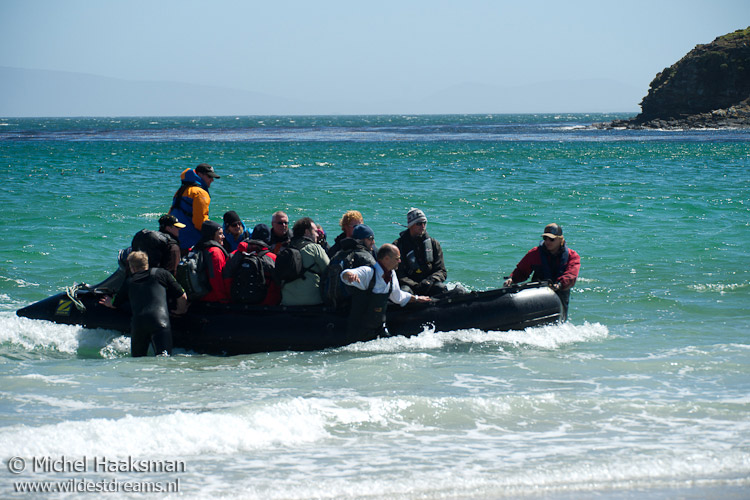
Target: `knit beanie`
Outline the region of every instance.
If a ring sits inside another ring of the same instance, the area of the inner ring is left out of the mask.
[[[426,216],[422,210],[415,208],[411,208],[407,214],[407,223],[408,227],[412,227],[414,225],[418,222],[427,222]]]
[[[359,224],[353,228],[352,238],[360,240],[366,239],[370,237],[374,237],[374,233],[370,227],[364,224]]]
[[[241,222],[241,220],[237,213],[234,211],[229,211],[224,214],[223,219],[225,225],[229,226],[234,223],[237,222]]]
[[[202,239],[207,241],[209,240],[213,240],[216,233],[219,229],[223,229],[221,225],[211,220],[207,220],[202,223],[201,229],[201,235]]]

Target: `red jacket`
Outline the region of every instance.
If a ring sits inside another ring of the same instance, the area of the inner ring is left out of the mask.
[[[567,249],[568,253],[568,261],[564,268],[560,270],[560,262],[563,252],[555,256],[550,255],[542,245],[538,247],[532,248],[520,261],[511,275],[511,279],[515,283],[523,282],[533,274],[533,281],[537,281],[548,280],[561,283],[561,290],[568,290],[574,286],[578,276],[580,268],[580,256],[573,249]],[[552,275],[545,276],[542,251],[548,262],[548,268]]]
[[[208,252],[211,258],[211,269],[209,273],[209,280],[212,289],[209,293],[200,299],[201,301],[212,302],[223,302],[225,303],[230,301],[231,279],[226,279],[222,277],[222,272],[227,263],[227,258],[225,252],[221,249],[214,246],[208,247]]]

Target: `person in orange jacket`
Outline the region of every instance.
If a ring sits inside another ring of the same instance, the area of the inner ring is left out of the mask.
[[[208,220],[210,200],[209,189],[214,179],[221,178],[215,173],[213,166],[202,163],[193,169],[189,168],[184,170],[181,175],[182,184],[173,197],[173,202],[168,214],[174,215],[178,221],[186,226],[180,233],[180,247],[183,253],[187,253],[187,250],[194,246],[201,237],[201,228],[203,223]]]

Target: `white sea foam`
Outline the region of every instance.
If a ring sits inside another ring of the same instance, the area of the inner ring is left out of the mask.
[[[211,463],[225,471],[219,475],[197,472],[202,497],[227,496],[242,498],[370,498],[412,499],[417,498],[510,498],[530,494],[548,494],[664,488],[688,488],[700,482],[707,487],[750,486],[746,440],[740,439],[749,424],[712,418],[700,437],[695,435],[695,417],[677,420],[665,414],[663,423],[657,420],[665,408],[625,407],[608,416],[601,408],[578,421],[565,421],[566,413],[582,411],[588,404],[553,392],[459,397],[399,396],[331,398],[292,398],[200,413],[179,411],[162,415],[73,421],[35,427],[21,425],[0,429],[0,439],[7,456],[94,456],[148,458],[178,457],[191,465],[209,455]],[[581,433],[583,421],[601,425],[600,432]],[[541,413],[548,418],[532,418]]]
[[[492,344],[537,347],[549,349],[556,349],[562,346],[579,342],[597,341],[607,338],[609,334],[607,327],[598,323],[590,323],[586,322],[582,325],[577,325],[567,323],[528,328],[522,331],[487,332],[475,329],[461,330],[446,332],[436,332],[432,327],[426,327],[422,333],[416,336],[408,337],[400,336],[381,338],[368,342],[360,342],[341,348],[345,350],[355,352],[393,352],[414,350],[439,349],[451,344]]]
[[[17,426],[0,430],[0,441],[4,443],[4,452],[20,456],[93,455],[146,456],[194,456],[208,453],[221,455],[264,448],[314,442],[329,436],[325,426],[329,421],[353,422],[372,419],[371,415],[360,410],[338,409],[332,408],[323,400],[295,398],[291,400],[261,407],[244,407],[230,411],[215,411],[200,413],[176,412],[158,416],[128,416],[118,419],[91,419],[83,421],[70,421],[37,427]]]
[[[331,438],[335,434],[348,433],[362,426],[383,430],[388,433],[411,433],[433,420],[463,418],[466,425],[473,427],[472,415],[480,414],[485,416],[507,411],[509,405],[504,401],[489,401],[482,398],[434,398],[416,397],[355,397],[338,400],[315,398],[297,398],[261,404],[249,404],[237,407],[200,413],[179,411],[158,416],[127,416],[117,419],[92,419],[32,427],[21,425],[0,429],[0,442],[4,442],[4,453],[21,456],[93,455],[182,456],[187,457],[208,454],[231,456],[236,453],[304,445]]]
[[[12,344],[22,346],[26,351],[41,350],[46,350],[69,354],[77,354],[80,350],[91,351],[99,351],[103,357],[112,357],[124,355],[129,353],[130,339],[116,332],[100,329],[86,329],[77,325],[62,325],[40,320],[33,320],[26,318],[18,317],[12,312],[0,313],[0,344]]]
[[[0,280],[8,281],[15,283],[18,287],[22,288],[31,287],[38,287],[39,284],[30,282],[17,278],[9,278],[4,276],[0,276]],[[6,302],[10,301],[10,297],[4,294],[2,302]],[[7,300],[4,299],[7,297]]]
[[[57,325],[44,321],[32,320],[25,318],[17,317],[11,313],[3,313],[0,317],[0,343],[10,343],[20,345],[27,350],[32,350],[38,348],[55,350],[65,353],[75,353],[79,345],[78,336],[82,329],[80,326]]]
[[[42,405],[49,408],[71,410],[93,410],[98,408],[97,404],[90,402],[82,401],[72,398],[59,398],[51,396],[37,395],[19,395],[14,397],[15,403]]]
[[[45,384],[56,385],[58,384],[63,385],[79,385],[79,382],[66,377],[48,376],[36,373],[31,373],[33,374],[22,375],[18,377],[20,378],[44,382]]]
[[[647,498],[683,497],[672,490],[696,491],[698,487],[713,493],[708,498],[720,493],[723,499],[746,498],[742,496],[726,495],[728,488],[739,491],[750,486],[750,479],[740,471],[746,470],[747,455],[738,451],[729,452],[719,460],[711,454],[692,453],[678,456],[668,451],[642,456],[614,452],[598,457],[594,456],[573,461],[564,460],[564,454],[552,465],[538,467],[533,455],[526,464],[504,468],[493,467],[491,461],[483,466],[476,463],[462,461],[440,467],[427,465],[433,458],[427,449],[426,463],[414,470],[392,470],[389,474],[363,464],[369,473],[352,473],[346,469],[336,468],[336,475],[311,467],[307,470],[269,478],[264,475],[236,476],[231,487],[207,477],[201,492],[203,496],[230,495],[235,498],[260,499],[364,499],[387,498],[397,500],[428,499],[501,498],[575,498],[587,493],[583,498],[596,498],[614,494],[616,498],[636,498],[632,491],[645,490],[640,497]],[[664,490],[665,495],[650,496],[649,491]],[[502,462],[503,454],[495,455],[495,463]],[[632,492],[623,497],[621,492]]]
[[[575,125],[573,126],[566,126],[558,127],[557,130],[567,131],[580,130],[588,130],[592,128],[589,126],[579,125]]]
[[[750,283],[731,283],[727,284],[717,283],[712,284],[697,284],[691,285],[688,287],[698,292],[717,292],[722,295],[728,292],[742,289],[750,287]]]

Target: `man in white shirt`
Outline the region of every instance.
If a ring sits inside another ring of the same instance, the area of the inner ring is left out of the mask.
[[[347,327],[347,340],[351,342],[361,340],[369,340],[387,333],[385,322],[388,299],[403,307],[410,302],[427,303],[431,301],[430,297],[414,295],[401,290],[395,271],[401,260],[400,250],[393,244],[383,244],[377,252],[377,263],[373,266],[364,266],[342,271],[340,277],[344,283],[357,289],[353,294],[352,305]]]

